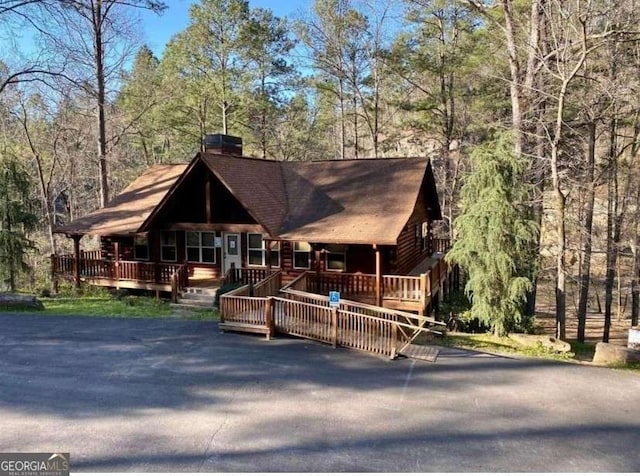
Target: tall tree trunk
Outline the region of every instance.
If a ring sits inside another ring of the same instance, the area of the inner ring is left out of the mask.
[[[99,165],[100,199],[100,206],[105,207],[109,200],[109,192],[106,141],[105,91],[104,50],[104,45],[102,35],[103,21],[102,0],[96,0],[93,13],[94,41],[95,65],[97,93],[97,118],[98,134],[97,141]]]
[[[631,287],[632,298],[631,311],[631,326],[637,326],[639,321],[640,301],[640,288],[639,284],[640,272],[640,253],[638,249],[638,242],[636,238],[636,241],[633,252],[634,255],[633,260]]]
[[[634,326],[638,325],[640,310],[640,234],[640,187],[637,188],[636,194],[635,227],[632,247],[633,257],[631,288],[632,297],[631,314],[631,325]]]
[[[346,154],[345,155],[346,147],[346,133],[345,116],[344,93],[344,82],[341,77],[338,82],[339,88],[339,96],[340,118],[340,159],[344,159]]]
[[[616,120],[614,119],[610,122],[609,151],[609,164],[607,194],[608,203],[607,212],[607,231],[606,254],[605,298],[604,327],[602,341],[607,343],[610,337],[611,317],[613,294],[613,289],[617,254],[616,245],[616,235],[615,225],[618,207],[617,201],[618,197],[617,182],[617,146],[616,142],[617,134],[617,127]]]
[[[514,137],[514,153],[519,156],[522,154],[523,146],[522,121],[521,98],[520,79],[521,75],[517,51],[517,44],[513,8],[511,0],[501,0],[502,5],[505,18],[505,30],[507,42],[507,49],[511,79],[510,84],[510,91],[512,115],[512,129]]]
[[[595,156],[596,126],[595,122],[591,122],[588,127],[587,166],[587,173],[585,179],[587,187],[587,194],[585,207],[583,245],[583,256],[580,279],[580,286],[578,310],[578,325],[577,338],[579,342],[585,342],[586,319],[590,278],[590,272],[592,245],[592,235],[595,194],[594,174],[595,170]]]

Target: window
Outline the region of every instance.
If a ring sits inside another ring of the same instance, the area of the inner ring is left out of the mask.
[[[215,232],[186,232],[186,253],[187,261],[191,262],[208,263],[216,263],[215,250]]]
[[[311,245],[306,242],[295,242],[293,249],[293,260],[294,268],[299,269],[310,269]]]
[[[248,233],[248,252],[247,261],[249,266],[266,266],[266,258],[267,254],[265,241],[263,239],[262,234],[256,233]],[[272,243],[271,254],[271,267],[280,267],[280,242]]]
[[[177,261],[176,232],[172,231],[165,231],[161,233],[161,261]]]
[[[149,247],[148,238],[145,236],[134,236],[134,260],[149,260]]]
[[[426,251],[429,247],[430,243],[428,242],[430,241],[429,224],[428,222],[423,222],[421,226],[422,228],[421,232],[422,234],[422,251]]]
[[[326,269],[332,271],[346,271],[346,245],[329,245],[325,248],[327,249],[326,258]]]

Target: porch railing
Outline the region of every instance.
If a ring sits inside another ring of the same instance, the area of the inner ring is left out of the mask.
[[[282,282],[282,271],[277,271],[267,276],[267,277],[256,284],[253,289],[253,296],[257,297],[261,297],[274,296],[278,295]]]
[[[150,283],[171,284],[174,275],[178,275],[177,279],[179,284],[185,283],[187,270],[183,264],[134,261],[123,260],[115,261],[97,258],[100,254],[83,252],[79,263],[80,267],[79,272],[82,278],[98,278],[118,280],[127,280]],[[52,274],[57,275],[71,277],[75,276],[76,264],[76,258],[72,255],[52,255]]]
[[[170,279],[171,285],[172,301],[175,303],[181,291],[189,285],[189,270],[188,263],[185,263],[178,267],[172,275]]]
[[[450,249],[451,241],[450,239],[446,238],[434,238],[432,241],[432,252],[445,253]]]
[[[346,309],[332,309],[325,305],[277,297],[250,297],[227,294],[221,296],[221,323],[257,326],[272,328],[281,333],[310,339],[338,346],[356,349],[395,358],[401,348],[415,337],[415,333],[425,331],[424,327],[397,320],[392,320]]]
[[[230,268],[225,275],[225,284],[256,284],[269,276],[273,271],[266,268]]]
[[[303,288],[303,282],[299,283],[300,290],[309,291],[321,294],[327,294],[331,291],[337,290],[346,296],[376,296],[376,276],[368,274],[334,273],[321,273],[307,272]],[[409,276],[383,275],[381,283],[383,299],[390,299],[419,303],[424,297],[424,278],[420,276]]]

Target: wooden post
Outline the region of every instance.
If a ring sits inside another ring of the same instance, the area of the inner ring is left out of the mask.
[[[57,255],[53,254],[50,256],[51,260],[51,273],[52,291],[54,294],[58,294],[59,290],[57,275],[57,267],[56,256]]]
[[[116,283],[116,289],[119,289],[120,270],[119,269],[119,242],[115,240],[113,244],[114,248],[114,271]]]
[[[332,308],[331,311],[331,320],[332,340],[332,344],[335,349],[337,347],[338,337],[338,309],[336,308]]]
[[[315,251],[315,261],[316,281],[315,292],[319,294],[320,293],[321,263],[321,250],[317,249]]]
[[[382,276],[381,263],[381,252],[379,247],[374,244],[373,248],[375,251],[376,280],[376,305],[381,308],[383,304]]]
[[[268,274],[270,274],[272,266],[271,264],[272,252],[272,248],[273,242],[269,240],[266,245],[266,263]]]
[[[74,275],[75,287],[79,289],[81,285],[81,264],[80,243],[81,235],[73,235],[72,237],[74,244],[74,258],[75,256],[74,265]]]
[[[268,329],[266,337],[267,341],[273,336],[275,332],[274,309],[274,297],[268,296],[265,305],[265,309],[266,325]]]
[[[397,324],[392,324],[391,341],[391,346],[390,359],[392,360],[396,358],[397,351],[398,345],[398,328]]]
[[[177,303],[177,294],[178,296],[177,289],[178,289],[177,282],[177,278],[175,274],[174,273],[171,277],[171,289],[172,297],[171,299],[173,303]]]
[[[427,276],[424,272],[420,276],[420,296],[421,300],[419,314],[420,316],[424,316],[426,314],[427,302]]]

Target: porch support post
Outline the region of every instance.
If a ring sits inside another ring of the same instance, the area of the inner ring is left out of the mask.
[[[119,271],[119,256],[120,252],[119,247],[119,243],[118,241],[114,241],[113,245],[114,249],[114,276],[117,282],[116,283],[116,289],[119,289],[120,269]]]
[[[81,285],[81,278],[80,280],[81,272],[81,265],[80,244],[80,240],[82,237],[82,235],[71,235],[74,243],[74,277],[75,287],[79,289]]]
[[[376,279],[376,306],[382,307],[383,302],[382,285],[381,255],[381,251],[379,246],[374,244],[373,248],[375,252]]]
[[[272,265],[271,264],[272,250],[273,242],[270,240],[265,240],[266,242],[266,266],[269,273],[271,272]]]
[[[316,246],[318,245],[314,246],[314,251],[315,263],[314,263],[316,275],[316,281],[315,292],[319,294],[320,288],[321,268],[321,249]]]

